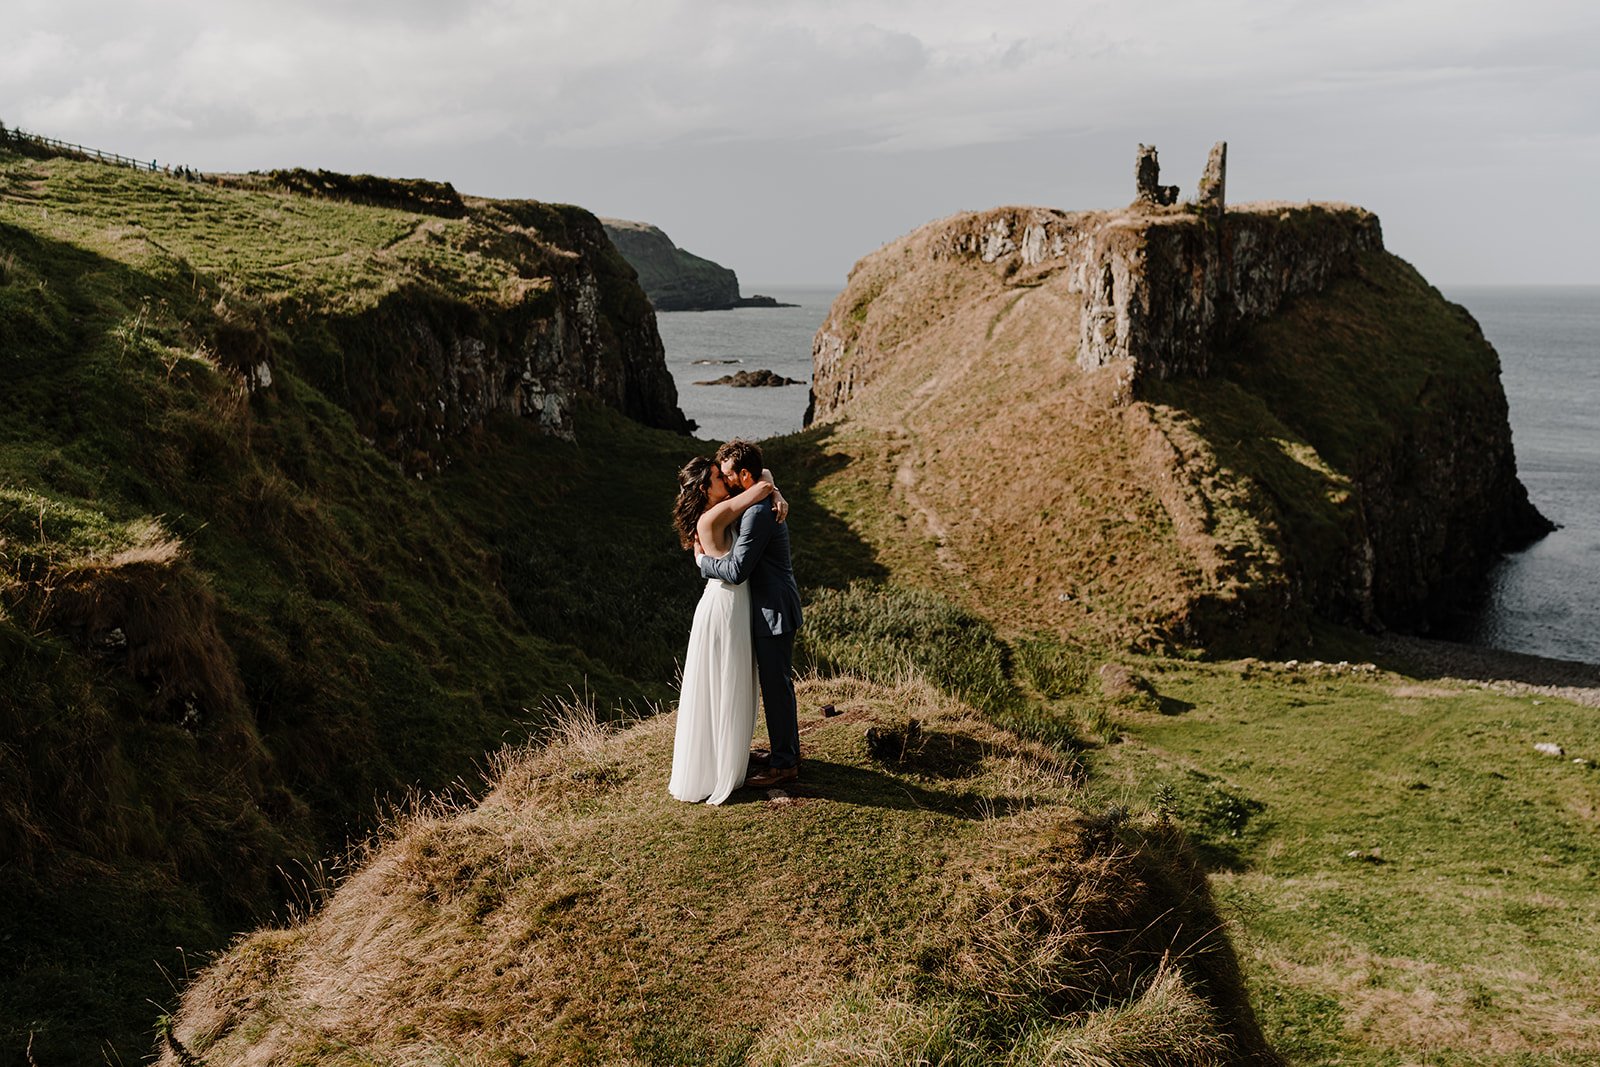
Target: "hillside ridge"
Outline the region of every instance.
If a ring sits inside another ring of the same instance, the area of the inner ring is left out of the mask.
[[[764,308],[788,306],[769,296],[757,295],[742,297],[736,271],[678,247],[665,232],[653,224],[613,218],[602,218],[606,233],[621,254],[637,272],[640,285],[657,311],[693,311],[724,310],[747,307]]]
[[[62,156],[0,152],[0,847],[0,892],[8,902],[0,965],[16,977],[0,1004],[0,1056],[31,1042],[40,1061],[97,1058],[103,1044],[130,1062],[146,1047],[150,1001],[168,996],[174,945],[202,953],[288,903],[300,872],[371,825],[386,800],[412,788],[445,789],[503,739],[530,731],[548,702],[577,688],[614,705],[661,699],[668,693],[677,627],[617,607],[603,576],[626,567],[634,595],[668,606],[684,599],[680,555],[649,491],[636,511],[586,513],[596,462],[583,439],[636,469],[647,490],[694,452],[647,300],[592,214],[572,206],[460,198],[440,184],[294,171],[196,180]],[[577,523],[610,530],[615,540],[558,560]]]

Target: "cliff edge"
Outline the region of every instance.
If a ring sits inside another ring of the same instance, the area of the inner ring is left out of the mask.
[[[1009,207],[936,221],[861,260],[816,337],[810,421],[835,424],[835,434],[875,437],[888,460],[882,478],[918,534],[934,540],[945,580],[1022,622],[1147,646],[1179,643],[1250,652],[1304,646],[1313,616],[1374,627],[1425,629],[1471,594],[1496,556],[1549,530],[1517,478],[1497,356],[1471,317],[1384,249],[1378,218],[1363,209],[1336,204],[1165,205],[1143,198],[1127,209],[1097,213]]]
[[[0,150],[0,856],[0,968],[12,977],[0,1005],[0,1058],[135,1060],[149,1041],[150,1002],[171,992],[158,966],[183,966],[172,947],[212,952],[242,925],[285,906],[307,866],[371,824],[383,800],[411,787],[442,788],[538,715],[546,700],[582,687],[609,702],[665,698],[680,637],[682,559],[649,492],[693,451],[648,302],[593,215],[577,207],[461,197],[445,184],[295,171],[194,180],[74,158]],[[603,441],[606,460],[650,475],[644,491],[590,514],[572,491],[596,477],[582,437]],[[666,606],[660,624],[616,603],[615,573],[628,575],[627,596]],[[572,552],[569,530],[603,528],[611,536]],[[605,642],[605,663],[582,645]]]

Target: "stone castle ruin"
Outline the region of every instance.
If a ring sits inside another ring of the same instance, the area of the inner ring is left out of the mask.
[[[1135,168],[1136,196],[1132,207],[1171,206],[1178,203],[1179,187],[1159,184],[1160,170],[1156,146],[1140,144],[1137,149]],[[1195,204],[1203,212],[1220,216],[1224,209],[1224,196],[1227,144],[1220,140],[1212,146],[1198,188]]]
[[[1136,198],[1125,210],[1081,212],[1011,207],[963,215],[931,225],[925,243],[935,259],[972,257],[1035,284],[1047,276],[1061,277],[1067,291],[1081,296],[1077,361],[1085,370],[1116,364],[1133,384],[1142,379],[1208,375],[1216,355],[1241,324],[1269,316],[1287,299],[1320,291],[1334,279],[1356,272],[1359,256],[1384,250],[1379,219],[1369,211],[1344,204],[1270,202],[1229,206],[1226,201],[1227,142],[1218,142],[1210,149],[1193,202],[1179,202],[1177,186],[1162,186],[1155,146],[1139,145],[1135,164]],[[814,342],[813,411],[820,418],[843,403],[871,374],[846,358],[844,339],[825,325]]]

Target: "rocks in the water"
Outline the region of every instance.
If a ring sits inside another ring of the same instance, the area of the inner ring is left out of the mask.
[[[775,387],[806,383],[801,380],[793,379],[778,375],[767,368],[755,371],[741,371],[713,380],[697,381],[693,384],[704,386],[725,385],[736,387]]]
[[[734,306],[740,308],[773,308],[798,307],[798,304],[782,302],[771,296],[756,294],[749,297],[741,297]]]

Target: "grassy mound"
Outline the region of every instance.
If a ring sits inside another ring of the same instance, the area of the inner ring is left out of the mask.
[[[489,796],[470,810],[425,810],[400,821],[319,911],[300,922],[243,939],[188,991],[165,1063],[196,1055],[212,1062],[716,1062],[1175,1063],[1269,1062],[1202,877],[1173,825],[1160,817],[1086,807],[1076,771],[1054,749],[1017,738],[920,681],[888,687],[842,678],[803,684],[802,707],[833,703],[840,715],[804,718],[805,782],[789,794],[741,793],[724,809],[679,804],[665,794],[674,719],[664,716],[621,731],[606,730],[577,708],[551,745],[501,755]],[[904,729],[914,720],[917,738],[885,760],[867,754],[866,728]]]

